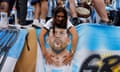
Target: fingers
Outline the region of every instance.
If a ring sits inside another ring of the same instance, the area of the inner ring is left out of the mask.
[[[66,57],[63,61],[63,63],[64,65],[71,64],[72,56],[70,55]]]
[[[53,55],[49,55],[45,56],[46,63],[49,64],[53,64],[54,62],[52,59]]]
[[[69,59],[67,59],[63,61],[63,63],[64,65],[71,64],[71,60]]]
[[[52,64],[53,61],[51,60],[53,59],[47,58],[46,61],[47,64]]]

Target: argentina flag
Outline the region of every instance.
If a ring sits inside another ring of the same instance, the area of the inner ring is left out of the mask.
[[[31,58],[31,60],[34,63],[33,67],[32,64],[30,61],[29,65],[23,66],[22,65],[23,62],[22,61],[19,69],[23,70],[24,72],[27,68],[28,69],[30,70],[30,66],[35,68],[35,70],[34,72],[120,72],[120,33],[120,27],[103,25],[99,24],[85,23],[77,26],[76,27],[77,32],[79,37],[76,49],[74,56],[70,65],[66,65],[58,67],[50,65],[46,65],[41,49],[41,48],[38,41],[37,44],[37,46],[35,41],[32,41],[36,39],[36,35],[35,34],[33,38],[33,34],[37,33],[37,37],[39,37],[39,32],[40,34],[41,29],[36,29],[36,32],[32,30],[29,31],[33,33],[31,35],[29,32],[30,37],[28,42],[31,42],[29,46],[27,49],[31,50],[27,52],[29,54],[26,54],[25,58],[30,54],[30,58],[35,53],[35,56],[37,52],[36,60],[32,60],[35,58]],[[8,30],[0,30],[0,70],[1,70],[0,72],[14,72],[15,67],[16,63],[19,59],[22,53],[21,53],[23,49],[26,42],[26,35],[28,38],[28,31],[24,29],[19,29],[21,30],[12,30],[14,31]],[[66,49],[67,49],[68,53],[72,45],[70,41]],[[49,46],[46,41],[45,42],[46,48],[50,47]],[[27,60],[24,62],[29,62],[30,60],[29,61],[26,59],[22,58],[24,59],[21,61]],[[31,54],[29,52],[35,50],[36,51]],[[72,38],[71,34],[70,36],[69,35],[70,39]],[[30,46],[31,44],[32,46],[33,44],[32,49]],[[47,36],[45,36],[45,40],[46,40]],[[37,51],[35,48],[37,47]],[[34,71],[30,71],[32,72]]]
[[[15,65],[17,61],[18,60],[23,48],[25,40],[26,34],[27,36],[27,31],[25,30],[9,29],[0,29],[0,72],[13,72],[14,70]]]
[[[41,50],[39,50],[39,61],[37,61],[37,65],[38,64],[36,72],[41,72],[42,69],[42,72],[48,72],[47,70],[49,70],[49,72],[116,72],[120,72],[120,32],[120,27],[110,26],[98,24],[86,23],[85,24],[81,24],[77,26],[76,27],[77,32],[79,36],[78,42],[74,56],[72,60],[72,62],[70,66],[66,65],[66,67],[64,66],[58,67],[60,68],[50,66],[46,66],[46,65],[43,58],[42,54]],[[71,47],[71,43],[67,46],[67,50],[69,51]],[[40,30],[37,30],[37,34],[39,35]],[[46,45],[47,47],[47,44]],[[40,49],[40,46],[39,47]],[[40,66],[42,67],[39,67]]]
[[[97,24],[82,24],[76,27],[76,28],[79,35],[79,38],[77,47],[75,57],[74,55],[73,64],[77,67],[73,67],[75,68],[73,72],[105,72],[103,71],[108,72],[119,72],[120,70],[120,35],[119,30],[120,32],[120,27],[110,26],[103,25]],[[78,70],[77,68],[78,66]]]

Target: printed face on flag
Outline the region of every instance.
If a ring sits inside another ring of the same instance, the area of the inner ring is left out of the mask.
[[[54,50],[58,50],[65,49],[69,42],[69,39],[68,34],[66,29],[56,28],[55,29],[55,33],[53,33],[53,29],[50,30],[49,35],[47,39],[48,44],[49,42],[50,47],[56,49]]]

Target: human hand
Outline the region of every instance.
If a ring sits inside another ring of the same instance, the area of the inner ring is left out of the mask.
[[[48,52],[44,53],[44,57],[47,64],[54,64],[54,62],[52,58],[54,56],[50,53],[46,53]]]
[[[64,58],[63,63],[64,65],[71,64],[72,58],[73,58],[73,54],[69,53],[69,55],[65,56],[65,60]]]
[[[101,19],[99,22],[101,24],[112,25],[112,21],[108,20],[106,20],[106,21]]]

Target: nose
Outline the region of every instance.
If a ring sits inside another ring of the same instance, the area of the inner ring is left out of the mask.
[[[58,17],[58,20],[61,21],[63,20],[63,17]]]
[[[58,38],[62,37],[61,36],[60,33],[55,33],[55,37]]]

